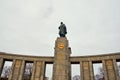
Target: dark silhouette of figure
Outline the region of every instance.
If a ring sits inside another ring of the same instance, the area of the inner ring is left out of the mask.
[[[67,30],[65,24],[64,25],[62,21],[61,24],[59,27],[59,33],[60,37],[65,37],[66,33],[67,35]]]

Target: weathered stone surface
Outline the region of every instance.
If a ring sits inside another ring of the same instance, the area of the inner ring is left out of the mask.
[[[90,65],[89,67],[89,61],[84,61],[83,64],[83,79],[86,80],[90,80],[90,67],[89,69]],[[87,77],[86,78],[86,76],[87,76]]]
[[[52,80],[71,80],[71,63],[80,63],[80,70],[81,80],[94,80],[94,78],[93,67],[92,62],[102,62],[103,66],[104,74],[104,79],[107,80],[120,80],[120,77],[118,73],[117,62],[115,61],[120,61],[120,52],[118,53],[114,53],[101,55],[85,56],[70,56],[71,52],[71,48],[69,47],[67,38],[65,37],[58,37],[55,43],[55,51],[54,56],[50,57],[46,56],[30,56],[22,55],[10,54],[2,52],[0,52],[0,74],[1,74],[4,63],[7,60],[13,61],[12,68],[10,73],[9,78],[8,80],[23,80],[23,77],[25,64],[26,60],[28,62],[33,62],[34,65],[33,66],[31,78],[31,80],[44,80],[48,78],[45,78],[45,65],[46,63],[50,63],[53,64],[53,76]]]
[[[108,78],[110,80],[116,80],[115,73],[114,69],[113,62],[112,60],[106,60],[106,62],[107,74],[109,75]]]
[[[13,75],[14,77],[13,76],[11,80],[18,80],[18,79],[21,74],[20,73],[22,64],[22,60],[17,60],[16,59],[15,64],[13,71]]]
[[[2,71],[3,65],[3,58],[0,58],[0,76]]]
[[[57,38],[55,46],[55,50],[54,65],[54,70],[53,68],[54,71],[53,76],[53,80],[69,80],[71,79],[67,76],[70,76],[70,72],[71,74],[70,70],[71,72],[70,67],[70,63],[69,65],[70,60],[69,59],[70,55],[69,51],[70,52],[69,50],[68,41],[66,37],[59,37],[61,38]]]

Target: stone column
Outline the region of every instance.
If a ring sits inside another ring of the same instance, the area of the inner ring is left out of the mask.
[[[90,73],[90,74],[91,79],[89,80],[94,80],[94,76],[93,67],[92,61],[89,61]]]
[[[83,80],[90,80],[90,72],[89,61],[84,61],[83,64]]]
[[[41,76],[41,71],[42,67],[41,69],[42,65],[42,62],[37,61],[36,63],[35,74],[35,80],[40,80],[40,76],[41,78],[40,74]]]
[[[83,64],[81,60],[80,62],[80,80],[84,80],[83,71]]]
[[[117,66],[117,63],[115,59],[113,59],[113,64],[115,71],[115,73],[117,80],[119,80],[119,74]]]
[[[41,71],[40,80],[44,80],[45,76],[45,62],[43,61],[41,65]]]
[[[106,60],[106,65],[108,77],[108,80],[116,80],[115,73],[114,64],[113,66],[113,61],[111,60]]]
[[[15,64],[15,60],[14,59],[12,65],[11,69],[10,74],[8,78],[8,80],[12,80],[13,73]]]
[[[4,65],[4,61],[3,58],[0,58],[0,74],[1,76],[3,65]]]
[[[70,76],[71,71],[70,67],[70,63],[69,59],[71,51],[70,53],[70,49],[68,45],[68,41],[66,37],[58,37],[55,44],[55,54],[53,55],[55,55],[54,59],[53,70],[54,71],[53,74],[53,80],[70,80],[69,76]]]
[[[18,80],[22,80],[24,74],[25,62],[23,59],[22,64],[20,70],[20,72]]]
[[[104,75],[104,79],[107,80],[108,80],[108,78],[106,66],[105,60],[102,60],[103,67]]]
[[[22,60],[17,60],[16,59],[15,64],[13,71],[13,75],[11,80],[18,80],[19,76],[21,70]]]
[[[35,80],[35,72],[36,66],[36,62],[35,60],[33,64],[32,73],[31,80]]]

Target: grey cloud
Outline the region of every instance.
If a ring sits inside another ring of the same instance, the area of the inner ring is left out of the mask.
[[[0,38],[1,36],[0,43],[0,50],[6,52],[17,53],[21,54],[34,55],[54,55],[54,45],[56,37],[58,37],[58,28],[60,21],[62,21],[66,24],[68,31],[67,37],[70,43],[69,42],[71,49],[72,47],[72,55],[87,55],[106,53],[112,52],[116,52],[120,50],[120,34],[120,7],[119,3],[120,1],[105,0],[101,0],[97,1],[93,0],[89,1],[89,0],[85,1],[79,0],[71,1],[73,0],[59,0],[61,1],[55,0],[28,0],[24,1],[24,0],[19,1],[17,0],[9,1],[1,0],[0,3],[0,11],[1,9],[0,16]]]

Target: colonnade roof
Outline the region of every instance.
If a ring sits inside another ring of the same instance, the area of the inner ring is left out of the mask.
[[[14,60],[12,59],[21,59],[31,61],[39,61],[52,62],[54,61],[54,56],[34,56],[24,55],[14,54],[2,52],[0,52],[0,57],[2,58]],[[70,56],[70,61],[73,62],[86,61],[86,60],[89,61],[87,60],[95,61],[107,59],[115,59],[113,58],[118,59],[120,59],[120,52],[115,53],[103,54],[97,55],[83,56]]]

